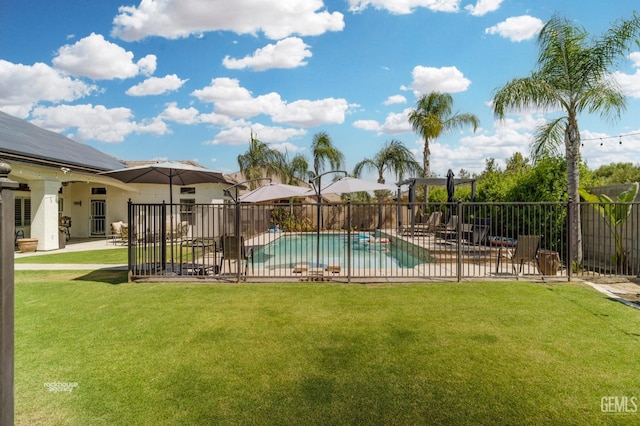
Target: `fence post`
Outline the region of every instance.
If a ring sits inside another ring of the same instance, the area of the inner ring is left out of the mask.
[[[567,242],[566,240],[567,248],[567,260],[566,258],[567,266],[567,279],[570,283],[572,279],[573,267],[573,263],[572,240],[572,232],[571,228],[572,220],[572,211],[573,213],[572,205],[572,201],[570,197],[567,203]]]
[[[19,185],[7,178],[12,169],[7,163],[0,161],[0,351],[1,355],[0,364],[0,425],[14,425],[14,419],[14,252],[15,224],[14,220],[15,190]]]
[[[460,201],[457,201],[456,206],[455,204],[456,209],[456,213],[458,220],[456,225],[457,233],[457,261],[456,259],[457,265],[456,264],[457,272],[457,281],[461,283],[462,271],[462,246],[461,242],[462,238],[462,232],[461,228],[460,221],[462,217],[461,211],[463,207]]]
[[[352,227],[351,220],[351,200],[348,200],[347,203],[347,282],[350,283],[351,275],[351,254],[352,246],[351,237],[352,239],[351,231]]]
[[[236,239],[236,247],[237,281],[240,282],[242,278],[241,268],[242,258],[242,253],[243,237],[240,231],[241,222],[241,218],[240,203],[239,197],[236,197],[235,202],[235,223],[234,223]]]

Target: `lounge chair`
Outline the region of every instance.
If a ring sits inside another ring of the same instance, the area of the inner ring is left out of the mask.
[[[238,266],[236,267],[240,268],[240,264],[244,261],[244,270],[243,274],[246,278],[250,259],[252,268],[252,274],[254,269],[253,249],[245,247],[243,236],[222,236],[222,255],[220,267],[220,274],[222,274],[224,267],[224,261],[226,260],[230,270],[231,266],[231,261],[234,260]]]
[[[423,234],[434,233],[436,230],[438,225],[441,224],[442,212],[440,211],[434,211],[429,217],[426,222],[422,223],[416,223],[404,230],[404,235],[409,235],[418,234],[425,235]]]
[[[501,258],[511,259],[512,269],[515,274],[521,274],[525,263],[534,263],[542,276],[538,252],[540,249],[542,235],[520,235],[518,238],[514,249],[509,249],[509,247],[501,246],[498,252],[498,256],[496,268],[496,273],[499,272]],[[519,269],[516,271],[516,265],[519,265]]]
[[[458,234],[458,215],[450,215],[446,223],[437,224],[436,226],[435,235],[440,238],[447,240],[448,239],[453,239],[457,238]]]

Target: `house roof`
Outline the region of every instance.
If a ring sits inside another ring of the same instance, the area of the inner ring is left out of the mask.
[[[104,171],[118,169],[124,167],[124,163],[90,146],[75,141],[60,134],[41,128],[26,121],[7,114],[0,111],[0,157],[4,157],[47,166],[64,166],[89,171]]]

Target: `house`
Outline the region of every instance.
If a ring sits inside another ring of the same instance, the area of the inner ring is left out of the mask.
[[[82,238],[107,236],[110,232],[109,223],[127,219],[127,202],[130,198],[135,203],[160,203],[169,201],[169,189],[167,185],[145,184],[127,184],[99,173],[141,164],[141,162],[119,160],[92,147],[74,141],[60,134],[46,130],[0,111],[0,160],[10,165],[12,170],[8,177],[20,185],[16,192],[15,217],[15,227],[24,237],[38,238],[38,250],[53,250],[59,248],[61,218],[70,218],[70,236]],[[223,201],[225,184],[198,184],[187,187],[173,186],[173,198],[175,203],[207,203]]]

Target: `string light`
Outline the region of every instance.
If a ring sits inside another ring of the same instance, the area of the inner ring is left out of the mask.
[[[635,132],[637,133],[622,134],[614,136],[602,137],[591,138],[581,139],[581,146],[584,147],[584,142],[591,141],[600,140],[600,146],[604,146],[603,145],[604,140],[617,138],[620,146],[621,144],[622,146],[622,138],[625,137],[637,136],[640,135],[640,132]]]

